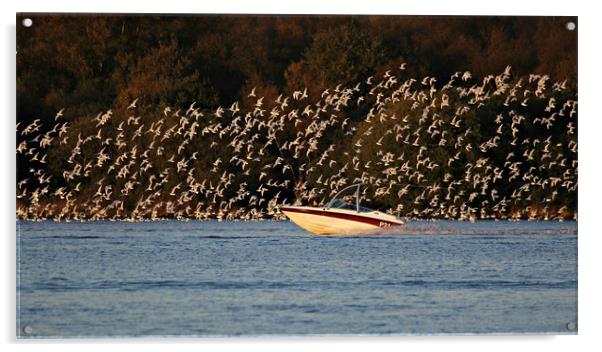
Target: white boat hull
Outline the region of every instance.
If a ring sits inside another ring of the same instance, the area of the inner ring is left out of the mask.
[[[358,234],[374,232],[382,228],[403,225],[403,221],[399,220],[395,216],[376,211],[370,212],[359,212],[351,210],[341,209],[334,209],[294,206],[282,206],[281,210],[289,219],[302,228],[312,233],[319,235],[335,235]]]

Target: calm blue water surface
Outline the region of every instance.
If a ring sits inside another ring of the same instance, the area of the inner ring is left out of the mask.
[[[18,287],[17,334],[21,337],[85,337],[162,335],[362,334],[501,333],[568,332],[566,323],[577,323],[577,223],[567,222],[412,222],[404,228],[369,237],[315,237],[285,221],[237,222],[195,222],[164,221],[139,223],[111,222],[70,223],[18,222]]]

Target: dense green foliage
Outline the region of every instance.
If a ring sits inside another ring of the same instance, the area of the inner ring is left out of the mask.
[[[141,105],[160,111],[166,106],[188,105],[195,101],[199,107],[215,108],[244,98],[244,93],[256,85],[264,94],[288,93],[304,87],[318,93],[328,86],[358,81],[372,74],[380,73],[399,62],[408,62],[408,74],[414,77],[433,76],[443,80],[458,71],[470,71],[477,79],[493,72],[500,72],[510,64],[515,75],[522,76],[530,73],[547,74],[554,80],[576,81],[576,47],[577,31],[566,31],[565,24],[570,18],[542,17],[327,16],[57,16],[34,15],[32,28],[19,27],[17,41],[17,108],[19,120],[28,123],[39,117],[44,122],[50,121],[56,111],[67,107],[71,116],[95,116],[99,111],[124,106],[138,96]]]

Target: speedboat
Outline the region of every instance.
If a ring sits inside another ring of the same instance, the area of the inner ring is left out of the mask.
[[[346,187],[336,194],[326,206],[320,207],[283,205],[278,208],[292,221],[297,225],[313,234],[321,235],[360,234],[374,232],[380,229],[395,226],[399,226],[405,223],[396,216],[360,206],[361,184],[355,184]],[[356,188],[353,196],[342,197],[343,194],[349,190]]]

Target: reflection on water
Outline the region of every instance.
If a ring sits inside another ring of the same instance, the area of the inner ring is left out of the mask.
[[[577,224],[573,222],[526,222],[486,221],[473,223],[452,221],[410,222],[405,227],[389,228],[369,236],[313,236],[286,221],[234,222],[163,221],[138,223],[108,222],[71,223],[21,222],[17,225],[19,246],[19,300],[17,328],[20,337],[77,336],[166,336],[296,334],[419,334],[442,333],[568,332],[565,324],[576,322],[577,294]]]

